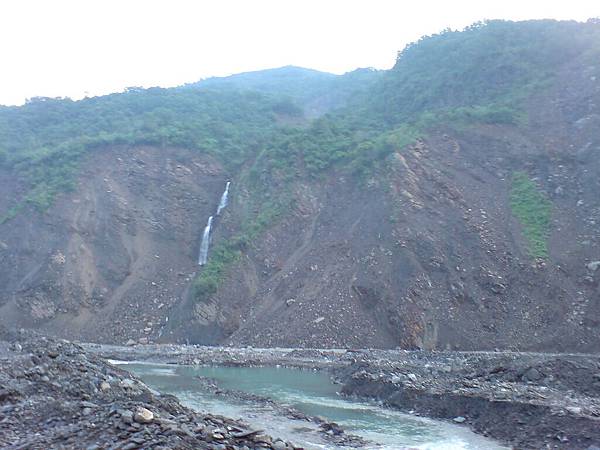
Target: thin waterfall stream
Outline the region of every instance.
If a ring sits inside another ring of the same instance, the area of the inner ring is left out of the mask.
[[[226,207],[228,203],[228,199],[229,189],[231,183],[229,180],[226,185],[225,191],[223,193],[219,204],[218,207],[216,215],[220,215],[221,211]]]
[[[206,265],[208,258],[208,253],[210,244],[212,227],[213,221],[214,216],[211,215],[208,220],[208,222],[203,232],[200,247],[198,262],[199,265],[202,266]],[[221,215],[222,210],[226,208],[228,203],[229,189],[232,182],[228,181],[217,208],[216,215],[217,216]]]
[[[208,256],[208,252],[210,240],[210,234],[212,226],[213,216],[210,216],[207,224],[203,232],[200,248],[198,264],[202,266],[207,263]]]

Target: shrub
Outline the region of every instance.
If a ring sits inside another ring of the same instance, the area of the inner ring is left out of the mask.
[[[529,253],[532,257],[543,258],[548,258],[548,253],[547,240],[550,232],[551,220],[551,212],[552,206],[550,200],[541,192],[533,181],[523,172],[518,172],[513,175],[510,196],[510,204],[512,213],[518,220],[522,227],[524,236],[527,242],[527,248]]]

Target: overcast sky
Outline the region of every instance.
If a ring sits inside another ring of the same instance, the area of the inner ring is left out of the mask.
[[[20,104],[27,98],[38,96],[67,96],[75,98],[119,91],[131,86],[174,86],[204,78],[292,64],[341,74],[359,67],[390,68],[399,49],[423,35],[435,33],[445,28],[461,28],[478,20],[498,18],[515,20],[545,18],[584,20],[600,16],[600,0],[413,0],[409,1],[393,0],[227,0],[201,1],[178,0],[0,0],[0,104]]]

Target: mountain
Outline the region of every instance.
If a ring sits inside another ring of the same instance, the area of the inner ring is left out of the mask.
[[[342,75],[338,75],[294,66],[286,66],[280,68],[236,74],[228,77],[213,77],[185,86],[189,88],[215,90],[254,91],[269,95],[282,96],[291,99],[302,108],[306,118],[315,118],[335,109],[345,106],[353,96],[364,94],[377,82],[384,72],[369,68],[357,69]]]
[[[446,31],[406,46],[390,71],[361,70],[340,76],[290,67],[207,80],[173,89],[133,89],[124,93],[74,102],[63,99],[36,99],[21,107],[0,108],[0,185],[6,194],[0,200],[0,321],[4,324],[35,328],[66,337],[105,342],[150,341],[297,347],[354,347],[592,351],[600,344],[600,89],[600,22],[593,20],[584,23],[547,21],[477,23],[462,31]],[[210,215],[214,216],[208,264],[197,266],[201,235]],[[228,206],[217,217],[216,210],[228,180],[231,184]]]

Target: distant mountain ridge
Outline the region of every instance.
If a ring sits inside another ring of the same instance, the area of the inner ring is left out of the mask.
[[[369,68],[359,69],[340,75],[294,66],[283,67],[242,73],[224,77],[211,77],[185,86],[188,88],[213,89],[249,90],[267,94],[288,97],[302,106],[307,116],[311,118],[317,117],[335,109],[344,106],[351,96],[366,92],[379,78],[383,72]]]

